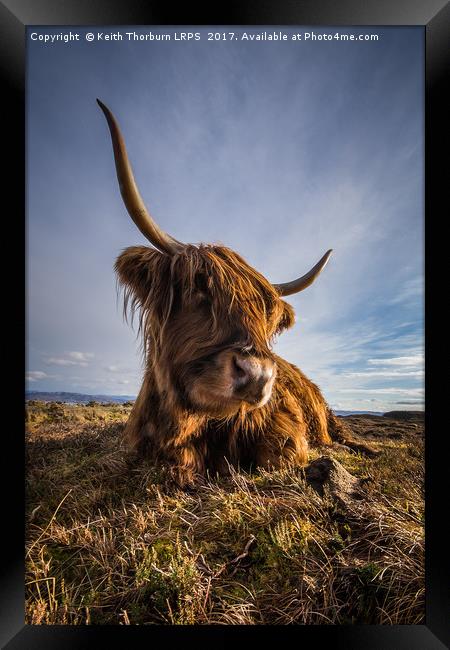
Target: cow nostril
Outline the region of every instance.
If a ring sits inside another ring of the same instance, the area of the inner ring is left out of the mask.
[[[241,380],[247,378],[248,374],[245,368],[241,365],[240,364],[239,359],[235,356],[233,356],[233,370],[236,377]]]

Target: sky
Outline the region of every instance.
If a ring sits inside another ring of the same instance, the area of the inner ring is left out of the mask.
[[[27,28],[27,389],[137,396],[143,367],[137,332],[124,322],[113,267],[116,256],[128,246],[148,243],[128,216],[119,193],[107,123],[95,101],[97,97],[107,104],[119,121],[140,191],[150,211],[161,227],[180,241],[218,243],[231,247],[274,283],[290,281],[309,270],[328,248],[333,248],[332,258],[316,282],[302,293],[286,298],[296,311],[297,325],[279,337],[274,351],[302,369],[321,389],[329,404],[336,410],[416,410],[424,408],[424,63],[423,28],[193,27],[200,40],[175,41],[174,36],[188,27],[147,27],[108,28]],[[317,35],[377,34],[379,40],[304,39],[312,30]],[[289,37],[284,41],[242,40],[242,35],[281,32]],[[128,40],[126,33],[171,35],[170,41]],[[207,40],[210,31],[225,33],[226,40]],[[72,32],[79,40],[46,39]],[[103,40],[120,32],[124,40]],[[85,40],[88,32],[94,33],[94,41]]]

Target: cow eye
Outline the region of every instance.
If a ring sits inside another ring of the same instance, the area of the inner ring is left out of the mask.
[[[210,304],[210,299],[206,292],[201,292],[201,291],[196,293],[196,299],[197,303],[201,306],[209,306]]]

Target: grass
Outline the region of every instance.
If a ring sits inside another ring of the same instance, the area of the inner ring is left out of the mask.
[[[401,436],[380,435],[374,443],[382,453],[372,460],[341,448],[312,450],[310,459],[330,455],[360,480],[360,498],[342,500],[326,489],[322,498],[306,482],[301,468],[249,474],[233,472],[227,479],[212,479],[189,494],[169,486],[164,467],[154,467],[149,461],[137,465],[124,449],[121,432],[132,406],[91,404],[86,406],[29,402],[27,412],[27,543],[26,615],[28,624],[132,624],[149,625],[234,624],[419,624],[424,622],[423,479],[423,436],[403,428]],[[396,431],[394,422],[386,431]]]

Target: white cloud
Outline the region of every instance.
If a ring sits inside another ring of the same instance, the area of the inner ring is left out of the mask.
[[[50,357],[43,360],[47,365],[70,366],[86,366],[89,365],[85,362],[78,362],[70,359],[64,358]]]
[[[417,354],[412,356],[406,356],[383,359],[368,359],[368,363],[372,365],[393,366],[422,366],[424,362],[424,354]]]
[[[346,377],[365,377],[369,378],[382,377],[388,378],[409,377],[424,377],[424,370],[408,370],[404,371],[386,370],[375,370],[373,371],[368,371],[356,372],[344,373]]]
[[[27,372],[26,373],[26,379],[31,382],[34,382],[45,378],[49,378],[48,374],[42,371],[29,371]]]
[[[65,353],[65,355],[61,357],[48,357],[43,360],[47,365],[70,366],[80,366],[85,367],[89,365],[88,360],[94,357],[94,354],[85,352],[72,351],[72,352]]]
[[[137,395],[139,391],[141,382],[139,377],[134,373],[127,372],[119,378],[115,372],[109,375],[99,374],[94,377],[88,377],[72,376],[69,378],[72,386],[82,392],[88,392],[92,390],[99,393],[116,394],[120,394],[126,385],[128,394],[133,394]]]
[[[414,396],[421,397],[424,393],[424,388],[400,388],[390,387],[388,388],[342,388],[336,389],[337,392],[344,393],[358,393],[381,394],[391,394],[403,396]]]
[[[89,359],[94,357],[93,353],[74,351],[66,353],[68,354],[66,355],[73,360],[85,362]]]

